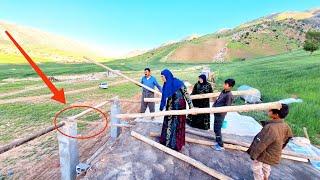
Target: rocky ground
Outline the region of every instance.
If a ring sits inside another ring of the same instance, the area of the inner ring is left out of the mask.
[[[136,139],[130,135],[131,129],[146,136],[151,132],[160,132],[161,124],[155,123],[139,122],[129,130],[122,133],[111,149],[100,154],[93,163],[93,167],[87,173],[83,179],[140,179],[164,179],[168,180],[173,179],[214,179],[205,173],[192,166],[145,143]],[[252,173],[250,169],[251,160],[247,154],[243,152],[232,150],[227,150],[223,152],[217,152],[207,146],[192,144],[187,144],[181,152],[203,163],[211,168],[235,179],[253,179]],[[306,180],[310,179],[320,179],[320,172],[316,170],[308,163],[303,163],[287,160],[282,160],[280,165],[272,167],[272,170],[270,179],[302,179]],[[248,142],[253,137],[232,136],[240,141]],[[225,135],[230,139],[231,135]],[[200,137],[193,136],[195,139]]]

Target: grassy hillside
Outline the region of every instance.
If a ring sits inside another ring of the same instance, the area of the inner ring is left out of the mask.
[[[258,19],[241,25],[232,29],[227,29],[214,33],[176,43],[155,49],[151,53],[149,52],[135,58],[151,57],[163,54],[162,61],[177,63],[188,63],[192,62],[201,63],[205,63],[244,59],[251,59],[285,53],[301,49],[303,43],[305,39],[305,33],[310,29],[320,29],[319,10],[310,10],[312,11],[300,12],[289,12],[279,13],[264,17]]]
[[[0,64],[12,63],[14,64],[27,63],[21,54],[13,44],[4,31],[8,31],[35,61],[40,62],[53,62],[68,63],[81,62],[84,55],[93,57],[101,59],[101,58],[105,57],[104,52],[99,51],[93,48],[86,44],[79,42],[57,35],[39,30],[34,28],[28,27],[6,22],[0,20]]]

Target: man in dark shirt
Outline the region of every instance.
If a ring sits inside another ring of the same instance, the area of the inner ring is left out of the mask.
[[[218,107],[229,106],[232,104],[233,100],[233,96],[231,92],[231,90],[235,84],[235,80],[233,79],[226,79],[223,86],[224,89],[220,94],[216,101],[214,102],[213,107]],[[216,143],[213,148],[218,151],[220,151],[224,150],[223,146],[223,142],[222,137],[221,130],[223,122],[227,113],[214,113],[214,130],[216,137]]]
[[[153,112],[155,112],[155,103],[153,102],[144,102],[144,98],[152,98],[154,97],[154,93],[144,88],[143,87],[142,94],[141,104],[141,108],[140,112],[143,113],[146,111],[147,107],[149,107],[149,111],[152,113]],[[145,68],[145,76],[142,77],[141,82],[143,84],[153,89],[154,89],[155,85],[159,90],[161,93],[162,89],[160,85],[159,85],[155,77],[151,76],[151,72],[150,68]]]

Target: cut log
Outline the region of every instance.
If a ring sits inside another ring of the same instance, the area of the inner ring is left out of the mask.
[[[214,142],[213,141],[209,141],[197,139],[191,138],[186,136],[185,139],[186,142],[198,144],[209,146],[213,146],[214,144]],[[248,149],[249,148],[237,145],[230,144],[224,143],[224,147],[227,149],[229,149],[241,151],[246,152]],[[287,159],[302,162],[308,162],[308,159],[304,158],[297,157],[293,156],[283,155],[280,157]],[[153,137],[159,137],[160,135],[160,133],[150,132],[150,136]]]
[[[28,136],[20,139],[15,140],[8,144],[1,147],[0,148],[0,154],[1,154],[9,150],[19,146],[32,140],[50,132],[56,129],[56,127],[55,126],[51,126],[49,127],[44,129]],[[63,122],[59,123],[57,125],[58,128],[63,126],[66,124]]]
[[[161,93],[160,92],[153,89],[145,85],[144,85],[141,83],[125,75],[110,68],[104,65],[103,64],[96,61],[87,57],[82,57],[85,59],[99,66],[104,68],[105,69],[126,79],[137,85],[146,89],[159,95],[161,95]]]
[[[281,103],[277,102],[273,102],[269,103],[255,104],[248,105],[232,106],[228,106],[212,108],[195,108],[183,110],[175,110],[165,111],[150,113],[145,114],[145,113],[124,114],[119,114],[115,117],[122,119],[138,118],[155,117],[159,116],[176,115],[197,114],[215,113],[230,112],[243,112],[254,111],[263,110],[276,109],[280,109],[281,107]]]
[[[201,170],[214,177],[218,179],[224,180],[228,180],[233,179],[215,170],[210,168],[202,163],[183,154],[173,150],[163,145],[152,140],[147,138],[144,136],[133,131],[131,131],[131,136],[132,136],[154,147],[171,155],[183,161],[188,163]]]
[[[213,140],[216,138],[214,136],[208,133],[206,133],[195,130],[188,128],[186,128],[186,133],[188,133],[196,135],[210,139],[214,139]],[[224,137],[223,140],[223,141],[227,143],[239,145],[245,147],[249,147],[250,145],[249,143],[241,142],[233,139],[229,139]]]
[[[216,93],[208,93],[204,94],[190,95],[190,98],[193,99],[202,99],[218,97],[220,94],[220,92]],[[232,91],[233,96],[234,96],[251,95],[256,93],[256,91],[252,90],[245,90],[243,91]],[[161,98],[144,98],[144,102],[153,102],[157,103],[161,101]]]
[[[319,156],[315,156],[309,155],[301,154],[286,150],[283,150],[282,153],[283,155],[294,156],[294,157],[307,159],[319,161],[320,159],[320,157]],[[205,133],[190,129],[187,128],[186,131],[188,133],[196,135],[207,138],[211,139],[215,139],[214,136],[207,133]],[[227,143],[238,145],[246,147],[250,147],[251,144],[243,142],[240,142],[235,140],[224,138],[223,141]]]

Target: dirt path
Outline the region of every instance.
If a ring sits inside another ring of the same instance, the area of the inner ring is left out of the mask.
[[[21,97],[13,99],[0,100],[0,104],[7,104],[21,102],[38,102],[42,100],[49,99],[51,100],[52,94],[46,94],[48,95],[43,95],[28,97]],[[65,92],[66,95],[73,94],[75,94],[88,91],[95,90],[99,88],[96,86],[92,87],[86,88],[74,90]],[[121,80],[123,81],[113,82],[115,83],[110,83],[109,86],[113,86],[129,82],[128,80]]]
[[[24,87],[26,88],[21,90],[5,93],[0,94],[0,98],[14,95],[23,93],[27,92],[41,89],[46,88],[48,87],[44,85],[40,85],[42,86],[32,86]],[[63,82],[59,82],[53,84],[57,85],[71,83],[76,83],[87,82],[84,80],[72,80],[65,82],[65,81]]]

